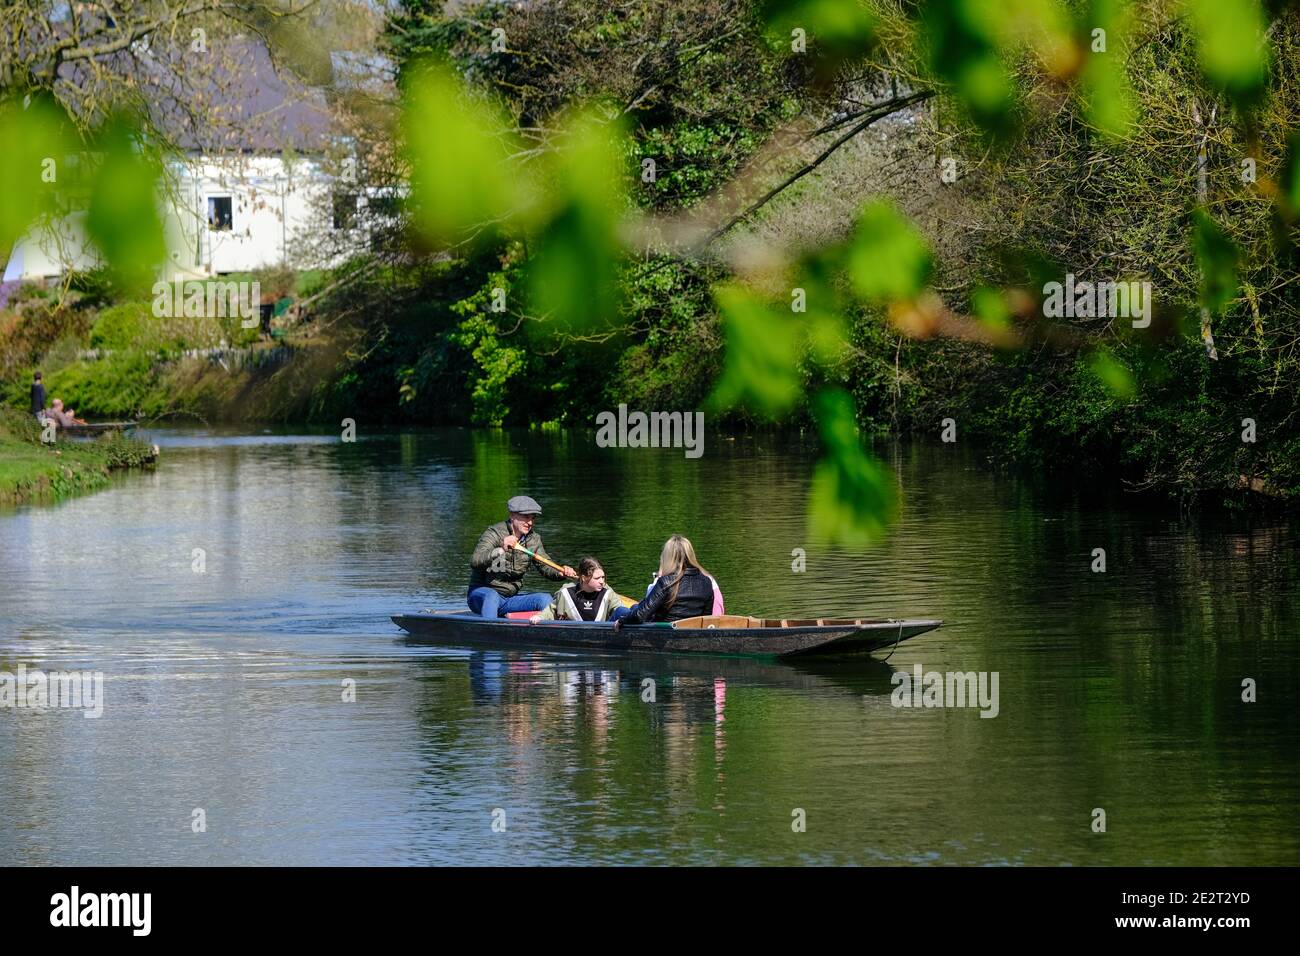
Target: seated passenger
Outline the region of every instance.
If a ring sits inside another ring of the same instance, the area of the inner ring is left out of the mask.
[[[84,420],[76,418],[74,409],[64,409],[63,401],[58,398],[54,398],[51,407],[47,412],[47,417],[52,418],[59,427],[87,424]]]
[[[606,586],[605,570],[596,558],[588,556],[580,559],[577,569],[579,577],[577,582],[570,582],[561,587],[549,607],[529,618],[532,623],[539,623],[546,620],[603,621],[610,619],[611,613],[622,605],[622,597]]]
[[[638,624],[660,621],[675,621],[697,616],[725,613],[721,592],[712,576],[700,566],[691,542],[683,536],[675,534],[666,543],[661,553],[659,576],[644,599],[630,609],[618,609],[611,618],[618,629],[623,623]]]

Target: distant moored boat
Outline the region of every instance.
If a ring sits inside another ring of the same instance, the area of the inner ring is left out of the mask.
[[[122,421],[120,422],[104,422],[80,424],[59,427],[59,430],[71,435],[78,435],[95,434],[114,431],[121,431],[136,427],[137,421]]]

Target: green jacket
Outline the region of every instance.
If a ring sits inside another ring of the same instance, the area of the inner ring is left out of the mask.
[[[550,606],[537,614],[543,620],[570,620],[577,621],[582,619],[574,601],[574,596],[578,587],[577,582],[571,582],[560,588]],[[596,621],[607,621],[613,610],[622,605],[622,597],[607,586],[595,618]]]
[[[520,590],[525,573],[531,565],[545,577],[552,580],[567,580],[562,573],[536,561],[531,556],[515,550],[506,551],[502,543],[511,533],[507,521],[502,521],[487,528],[480,537],[470,560],[471,573],[468,588],[491,587],[505,597],[515,596]],[[540,556],[550,558],[545,551],[540,534],[531,530],[519,543]]]

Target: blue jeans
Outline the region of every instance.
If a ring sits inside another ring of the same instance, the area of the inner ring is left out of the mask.
[[[507,599],[493,588],[487,586],[472,589],[468,592],[467,601],[470,610],[486,618],[493,619],[505,616],[508,612],[523,611],[542,611],[550,605],[552,599],[550,595],[545,593],[521,593]]]
[[[609,617],[609,621],[617,621],[629,615],[632,611],[632,607],[624,607],[620,606],[613,609]]]

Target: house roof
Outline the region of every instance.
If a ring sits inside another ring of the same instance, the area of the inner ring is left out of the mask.
[[[143,92],[150,120],[171,143],[186,152],[210,154],[280,152],[288,148],[303,153],[321,152],[336,132],[325,89],[306,83],[287,70],[278,69],[264,43],[253,37],[222,38],[209,53],[195,53],[186,46],[148,51],[143,48],[113,54],[100,62],[116,75],[126,77]],[[78,60],[60,65],[60,78],[81,89],[94,82],[92,72]]]
[[[266,47],[259,40],[245,39],[225,43],[220,60],[197,84],[191,76],[188,86],[197,96],[190,99],[184,83],[168,83],[176,76],[184,77],[185,63],[156,62],[158,81],[155,88],[166,93],[155,104],[153,120],[173,143],[186,151],[207,153],[248,152],[279,152],[288,148],[307,153],[323,151],[335,129],[324,90],[309,86],[289,72],[277,69]]]

